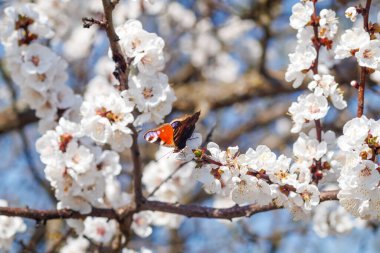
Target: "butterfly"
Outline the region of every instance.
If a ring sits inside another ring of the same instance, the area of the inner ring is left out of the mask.
[[[144,135],[145,140],[151,143],[159,143],[164,146],[169,147],[174,147],[174,152],[178,152],[186,147],[186,142],[192,135],[194,131],[196,122],[198,121],[200,114],[200,110],[192,115],[186,115],[180,118],[175,119],[169,123],[165,123],[158,127],[147,131]]]

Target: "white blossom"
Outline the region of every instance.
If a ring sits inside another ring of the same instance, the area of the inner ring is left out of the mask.
[[[292,14],[290,17],[290,26],[295,29],[299,29],[305,26],[309,23],[311,19],[311,15],[313,14],[314,9],[313,4],[311,1],[307,1],[307,2],[295,4],[292,8]]]
[[[296,47],[296,49],[294,53],[289,54],[290,63],[287,70],[285,74],[285,80],[289,82],[293,82],[293,88],[297,88],[301,85],[304,78],[307,72],[312,65],[315,59],[317,54],[315,48],[311,45],[305,45],[301,44]]]
[[[380,174],[378,168],[378,164],[372,161],[376,147],[379,145],[379,129],[380,125],[379,121],[374,121],[363,116],[360,118],[355,118],[346,123],[343,129],[343,136],[339,137],[338,144],[343,153],[345,159],[342,163],[340,176],[338,179],[340,190],[338,197],[341,204],[347,211],[355,216],[365,219],[377,219],[380,215],[380,198],[378,197],[380,192],[378,187],[380,180]]]
[[[131,131],[127,124],[133,123],[133,116],[131,112],[133,109],[133,104],[125,101],[117,94],[109,94],[107,97],[100,93],[93,101],[84,101],[81,107],[82,118],[81,123],[84,133],[90,137],[95,141],[103,144],[107,143],[111,144],[114,149],[118,151],[121,151],[131,146],[132,142]]]
[[[152,223],[152,219],[153,217],[151,212],[149,211],[143,211],[145,212],[140,212],[133,215],[133,222],[131,227],[134,232],[139,236],[144,238],[149,236],[152,232],[152,227],[149,225]]]
[[[79,237],[75,238],[69,237],[67,240],[67,244],[62,247],[59,252],[62,253],[86,253],[89,246],[90,246],[90,242],[85,238],[83,237]]]
[[[332,10],[324,9],[320,11],[320,16],[319,25],[320,23],[319,34],[320,38],[322,38],[333,39],[338,30],[338,20],[336,17],[336,12]]]
[[[348,18],[353,22],[355,22],[357,18],[358,14],[358,13],[355,7],[350,7],[346,9],[345,14],[346,18]]]
[[[313,120],[317,120],[325,117],[327,113],[329,108],[327,100],[324,96],[317,96],[313,93],[308,95],[302,95],[298,97],[297,102],[293,102],[289,108],[289,112],[295,125],[291,128],[291,132],[299,132],[301,129],[304,123]]]
[[[11,247],[15,237],[16,233],[20,233],[25,232],[27,227],[23,221],[20,217],[11,217],[0,215],[0,250],[8,251]],[[8,205],[7,201],[0,199],[0,207],[7,207]]]
[[[93,217],[87,217],[84,221],[84,228],[83,235],[84,235],[92,240],[97,243],[106,244],[110,243],[113,237],[116,235],[117,223],[115,220],[108,220],[107,218]]]

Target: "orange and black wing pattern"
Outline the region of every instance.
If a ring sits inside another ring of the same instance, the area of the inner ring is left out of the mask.
[[[174,137],[173,137],[176,149],[175,148],[175,152],[177,152],[183,149],[186,145],[186,141],[190,138],[194,131],[196,122],[198,121],[201,112],[197,112],[192,115],[185,116],[179,119],[177,119],[173,120],[170,124],[172,127],[174,131]]]
[[[173,120],[170,124],[166,123],[156,128],[152,129],[148,131],[144,134],[144,139],[151,143],[159,143],[164,146],[169,147],[174,147],[174,152],[178,152],[182,150],[182,149],[186,147],[186,141],[190,138],[194,131],[196,122],[198,121],[201,112],[197,112],[192,115],[187,115],[183,117]]]
[[[175,147],[174,136],[174,131],[171,125],[167,123],[164,124],[156,128],[152,129],[148,131],[144,134],[144,139],[149,142],[152,143],[159,143],[164,146],[171,147]]]

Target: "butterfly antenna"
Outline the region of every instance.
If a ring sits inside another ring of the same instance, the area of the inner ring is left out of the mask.
[[[186,140],[192,140],[200,138],[198,137],[191,137],[188,139]]]
[[[162,159],[172,153],[174,152],[172,150],[168,152],[163,155],[156,160],[158,161]]]

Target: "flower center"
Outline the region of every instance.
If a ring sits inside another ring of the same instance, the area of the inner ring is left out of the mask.
[[[313,105],[309,107],[309,112],[312,113],[316,113],[320,112],[320,110],[318,106]]]
[[[114,113],[110,110],[108,110],[104,107],[102,107],[97,109],[96,110],[96,114],[102,117],[108,118],[107,119],[111,122],[116,122],[121,120],[121,117],[118,115]]]
[[[72,135],[66,133],[61,135],[60,134],[59,141],[59,150],[62,152],[66,152],[66,149],[68,144],[72,139],[73,138]]]
[[[40,58],[37,56],[33,55],[31,58],[31,63],[32,61],[33,65],[38,66],[40,62]]]
[[[310,192],[306,191],[305,191],[301,193],[301,197],[302,197],[304,201],[310,201],[311,197],[311,196]]]
[[[368,59],[373,57],[374,56],[374,52],[370,49],[366,49],[365,51],[364,49],[363,56],[364,58]]]
[[[104,227],[97,227],[96,231],[98,235],[103,236],[105,235],[106,231]]]
[[[132,49],[135,50],[141,43],[142,42],[138,39],[136,39],[132,41],[131,46],[132,44]]]
[[[153,61],[151,57],[147,55],[145,55],[141,60],[141,61],[144,65],[151,64]]]
[[[360,171],[360,176],[365,177],[371,176],[371,174],[372,174],[370,169],[367,167],[366,167]]]
[[[151,88],[144,88],[143,92],[142,93],[142,94],[146,100],[147,99],[150,98],[154,96],[153,91],[153,89]]]
[[[44,82],[46,79],[46,74],[41,74],[37,73],[37,77],[39,81]]]

